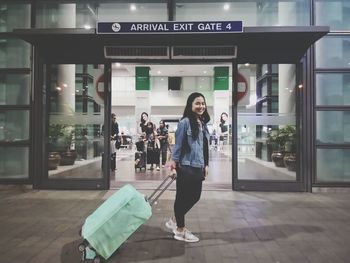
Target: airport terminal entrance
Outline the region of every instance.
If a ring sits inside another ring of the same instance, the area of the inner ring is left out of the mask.
[[[182,113],[187,95],[193,91],[198,91],[206,95],[208,108],[212,118],[211,127],[211,155],[213,163],[207,185],[237,190],[290,191],[307,191],[308,181],[301,159],[306,149],[303,144],[303,110],[302,103],[304,92],[307,88],[307,79],[303,69],[307,58],[303,57],[309,46],[326,33],[322,27],[282,28],[247,28],[239,34],[160,35],[156,37],[149,35],[124,36],[96,35],[94,31],[84,30],[14,30],[24,39],[35,46],[35,74],[33,140],[34,159],[32,176],[34,188],[75,189],[107,189],[118,186],[118,172],[122,176],[134,172],[136,143],[141,137],[137,130],[143,112],[147,112],[150,118],[158,127],[160,120],[165,120],[171,136],[176,128],[176,122]],[[115,113],[118,121],[121,143],[116,153],[116,172],[111,174],[111,156],[114,151],[111,141],[111,113]],[[142,48],[153,48],[162,55],[162,48],[185,47],[183,58],[176,59],[170,55],[166,58],[142,57]],[[152,174],[147,170],[120,182],[135,181],[150,182]],[[214,47],[217,52],[229,52],[231,57],[219,57],[223,54],[196,52]],[[167,174],[160,165],[159,174],[152,172],[156,180]],[[137,83],[140,79],[148,82],[141,88]],[[295,43],[295,37],[304,37],[302,43]],[[186,57],[190,52],[199,57]],[[118,166],[127,160],[128,166]],[[223,51],[222,47],[230,47],[229,51]],[[160,73],[168,68],[167,75]],[[90,43],[83,46],[79,43]]]

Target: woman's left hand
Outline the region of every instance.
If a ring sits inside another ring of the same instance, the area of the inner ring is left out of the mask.
[[[209,171],[209,166],[205,166],[205,169],[204,174],[205,178],[207,178]]]

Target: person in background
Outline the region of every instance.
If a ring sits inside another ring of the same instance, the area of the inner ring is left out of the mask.
[[[157,133],[160,144],[160,147],[162,167],[164,168],[167,160],[168,141],[168,129],[167,129],[163,120],[162,119],[159,123],[159,128],[157,129]]]
[[[175,134],[176,138],[172,154],[171,172],[171,176],[177,177],[176,184],[176,195],[174,205],[174,211],[175,217],[170,218],[166,223],[166,227],[174,232],[174,239],[187,242],[198,242],[199,238],[190,232],[185,226],[185,214],[199,201],[202,190],[202,182],[206,177],[208,173],[209,153],[209,133],[207,124],[210,120],[206,105],[205,96],[196,92],[189,95],[183,115],[179,123]]]
[[[153,170],[155,164],[157,170],[160,170],[159,165],[159,159],[160,161],[159,154],[159,141],[156,133],[154,124],[152,122],[148,122],[147,124],[147,128],[145,134],[146,134],[147,150],[147,164],[150,164],[150,168],[147,170]]]
[[[219,143],[219,150],[223,150],[223,145],[226,144],[227,144],[229,131],[228,116],[229,115],[225,112],[222,112],[220,119],[220,123],[219,126],[220,130]]]
[[[119,149],[120,145],[119,131],[119,127],[115,113],[112,113],[111,116],[111,170],[114,171],[116,170],[116,149]],[[113,148],[112,144],[113,146],[114,144],[114,150]]]
[[[148,122],[149,124],[149,116],[146,112],[142,112],[140,122],[140,132],[139,132],[140,134],[145,133],[146,133]]]

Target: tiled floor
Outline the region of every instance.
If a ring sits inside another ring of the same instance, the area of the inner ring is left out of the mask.
[[[187,215],[187,227],[202,239],[199,243],[189,244],[174,240],[171,233],[167,232],[163,224],[171,214],[174,195],[174,191],[166,191],[153,210],[153,215],[147,223],[139,228],[123,246],[110,258],[107,262],[160,262],[173,263],[177,262],[224,263],[275,263],[306,262],[325,263],[350,262],[350,252],[348,248],[350,241],[350,193],[273,193],[218,191],[204,191],[201,200]],[[43,262],[56,263],[71,263],[80,262],[80,256],[77,250],[77,245],[80,241],[78,231],[85,218],[106,198],[114,191],[39,191],[14,188],[15,189],[0,189],[0,246],[1,262],[8,263],[24,262],[39,263]],[[149,191],[139,190],[146,195]]]

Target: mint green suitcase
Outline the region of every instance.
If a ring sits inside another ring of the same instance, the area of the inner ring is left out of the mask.
[[[165,190],[167,189],[174,180],[174,178],[167,177],[149,198],[140,193],[132,186],[128,184],[124,186],[116,192],[97,208],[91,215],[87,217],[81,230],[81,234],[84,240],[78,247],[79,251],[83,252],[83,260],[88,259],[94,259],[95,263],[101,262],[102,258],[107,259],[128,239],[130,235],[134,232],[151,217],[152,213],[151,207]],[[169,178],[172,180],[162,189],[161,188]],[[162,191],[154,198],[153,198],[159,190]]]

